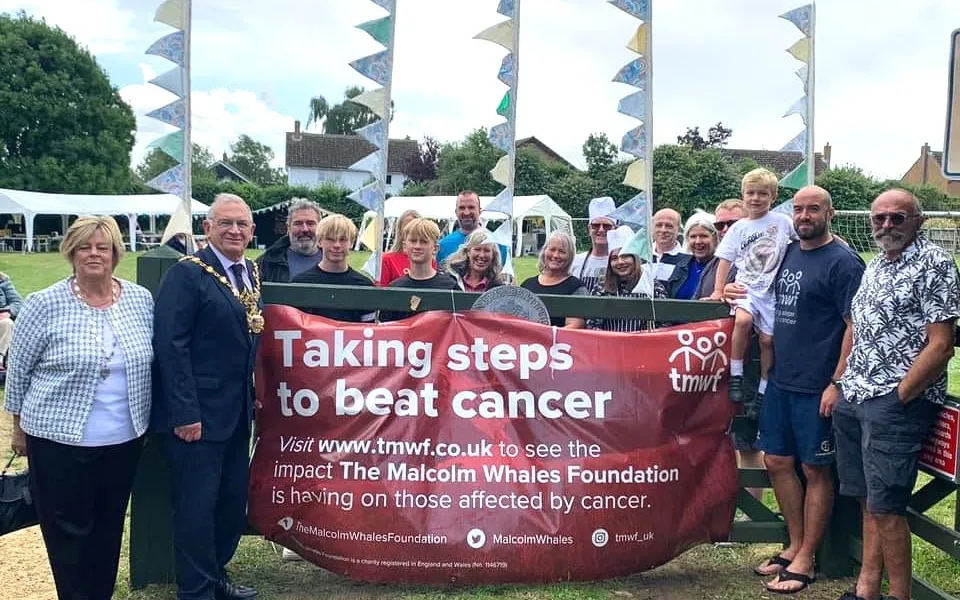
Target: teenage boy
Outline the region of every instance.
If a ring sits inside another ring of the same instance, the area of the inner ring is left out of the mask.
[[[411,220],[404,230],[404,247],[410,259],[410,268],[409,273],[391,282],[388,287],[395,288],[407,288],[453,290],[461,291],[457,281],[449,274],[438,272],[434,265],[434,260],[438,252],[439,228],[433,221],[422,218]],[[403,312],[380,311],[380,321],[391,321],[409,317],[413,313]]]
[[[760,378],[758,393],[761,397],[766,391],[768,374],[773,362],[773,325],[776,300],[773,285],[786,249],[791,240],[797,239],[792,220],[784,214],[771,212],[770,208],[778,193],[778,177],[766,169],[759,168],[751,171],[744,176],[741,187],[744,206],[747,217],[736,222],[722,240],[715,254],[718,259],[715,289],[710,299],[719,300],[723,298],[723,290],[731,265],[737,268],[736,281],[747,288],[746,297],[733,303],[735,319],[731,350],[729,397],[731,402],[743,402],[743,365],[753,328],[759,331],[760,358]]]
[[[373,287],[372,281],[348,265],[348,257],[357,235],[357,228],[346,216],[334,214],[321,219],[317,231],[317,236],[321,253],[320,263],[293,277],[292,283],[299,283]],[[372,322],[376,313],[358,309],[338,308],[306,308],[305,312],[344,322]]]

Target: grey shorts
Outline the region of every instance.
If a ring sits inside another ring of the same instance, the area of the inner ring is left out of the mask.
[[[836,459],[841,494],[866,499],[867,509],[874,513],[905,515],[918,473],[918,460],[923,441],[927,438],[940,408],[921,396],[905,405],[901,403],[895,390],[858,404],[841,399],[833,411],[833,424],[836,448]]]

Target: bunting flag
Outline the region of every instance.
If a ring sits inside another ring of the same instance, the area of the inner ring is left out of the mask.
[[[145,53],[163,58],[178,66],[148,82],[177,95],[177,100],[147,113],[146,116],[175,127],[176,131],[158,138],[149,144],[149,148],[158,148],[178,163],[145,184],[159,191],[177,195],[181,201],[164,230],[160,243],[164,243],[176,234],[185,234],[188,252],[193,252],[192,207],[191,138],[190,99],[190,66],[191,0],[166,0],[159,5],[154,14],[154,21],[173,27],[175,31],[163,36],[148,47]]]
[[[184,132],[180,130],[173,133],[158,138],[149,144],[147,148],[158,148],[179,163],[184,163],[184,158],[183,154],[184,150]]]
[[[504,187],[484,209],[505,214],[507,218],[496,231],[494,235],[499,243],[510,249],[503,272],[512,275],[512,263],[510,259],[514,250],[512,241],[516,158],[516,112],[519,66],[519,30],[520,0],[498,0],[497,12],[508,19],[479,32],[474,38],[494,43],[506,49],[508,53],[502,60],[497,76],[499,81],[508,87],[496,108],[496,113],[505,120],[489,129],[488,138],[492,145],[504,153],[490,172],[493,179]]]
[[[177,31],[161,38],[155,42],[147,49],[146,54],[158,56],[175,63],[180,67],[184,67],[185,47],[185,31]]]
[[[804,159],[801,164],[781,180],[781,185],[795,189],[813,183],[815,174],[807,165],[814,164],[813,139],[814,76],[815,4],[811,3],[786,12],[779,16],[797,27],[805,35],[786,50],[793,57],[804,64],[795,72],[803,84],[804,94],[783,114],[784,118],[794,115],[800,115],[805,128],[780,150],[782,151],[803,153]],[[798,185],[802,179],[803,183]]]
[[[184,72],[182,67],[177,67],[149,81],[152,84],[162,88],[172,93],[180,98],[184,98]]]
[[[782,187],[797,190],[807,185],[807,179],[808,175],[807,170],[807,162],[804,160],[780,180],[779,185]]]
[[[374,4],[387,11],[387,15],[377,19],[366,21],[356,26],[386,48],[381,51],[354,61],[348,64],[361,75],[383,87],[361,93],[348,101],[367,107],[380,119],[363,127],[355,133],[375,147],[374,151],[350,166],[350,170],[369,172],[375,181],[349,194],[348,198],[367,209],[377,212],[375,221],[370,227],[373,231],[371,241],[373,254],[364,269],[371,273],[375,280],[379,279],[383,251],[382,240],[388,164],[389,126],[391,119],[391,96],[395,40],[396,0],[371,0]]]
[[[949,60],[948,91],[949,90],[943,154],[941,158],[941,170],[945,178],[951,181],[960,180],[960,28],[951,33]]]
[[[620,150],[637,158],[628,167],[622,184],[638,189],[639,193],[618,208],[611,216],[623,223],[629,224],[635,233],[623,250],[650,262],[652,255],[652,240],[650,234],[652,227],[652,162],[650,153],[652,149],[652,0],[609,0],[607,2],[642,22],[627,41],[626,48],[639,56],[620,69],[613,78],[614,82],[626,84],[639,90],[621,99],[618,105],[618,112],[641,121],[640,125],[625,133],[621,142]]]

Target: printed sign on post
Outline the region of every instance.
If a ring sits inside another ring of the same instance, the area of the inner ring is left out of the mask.
[[[387,582],[474,583],[594,580],[639,572],[663,564],[696,544],[728,539],[738,490],[736,459],[727,430],[736,408],[726,399],[731,318],[632,334],[559,329],[497,314],[432,312],[377,327],[335,322],[281,306],[268,306],[256,373],[259,437],[252,462],[249,518],[260,533],[329,570],[358,579]]]
[[[920,459],[921,464],[931,471],[942,477],[954,482],[960,482],[960,470],[958,470],[958,451],[960,451],[960,407],[953,404],[948,404],[943,406],[927,441],[924,443]]]
[[[944,175],[947,179],[960,179],[960,28],[951,35],[951,58],[950,62],[948,106],[945,141],[942,162],[942,168]]]

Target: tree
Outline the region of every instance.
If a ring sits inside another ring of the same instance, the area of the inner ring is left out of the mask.
[[[322,123],[322,131],[326,134],[354,135],[357,130],[378,120],[380,117],[364,105],[348,101],[364,92],[364,88],[357,86],[346,87],[344,94],[344,102],[331,106],[323,96],[315,96],[310,100],[307,127],[314,123]],[[391,110],[393,105],[391,100]]]
[[[421,183],[433,180],[437,175],[437,168],[440,156],[441,146],[439,142],[434,138],[426,136],[423,141],[419,143],[419,152],[415,155],[408,157],[403,167],[403,173],[406,177],[408,182],[415,183]]]
[[[588,168],[588,172],[592,174],[599,169],[610,166],[616,161],[619,154],[618,149],[609,139],[605,133],[590,134],[582,147],[582,151]]]
[[[249,178],[253,182],[260,186],[279,185],[285,183],[286,177],[282,169],[272,167],[271,163],[276,156],[270,147],[256,141],[243,133],[230,147],[230,153],[227,162]]]
[[[15,17],[0,14],[0,187],[48,192],[113,193],[129,189],[131,182],[129,155],[134,143],[135,118],[132,110],[121,98],[91,54],[63,31],[31,18],[21,12]]]
[[[158,148],[152,148],[144,157],[142,161],[136,168],[136,174],[143,182],[147,182],[175,165],[175,160]],[[191,170],[191,178],[194,183],[210,180],[216,180],[211,168],[215,161],[210,150],[195,143],[192,145]]]
[[[725,146],[732,135],[732,129],[726,128],[722,126],[722,122],[718,122],[716,125],[709,127],[706,140],[700,133],[699,126],[691,128],[688,127],[686,133],[682,136],[678,136],[677,141],[679,145],[688,146],[695,150],[702,150],[708,148],[719,148]]]
[[[479,128],[470,133],[463,141],[445,145],[441,151],[437,169],[437,176],[430,186],[430,194],[451,195],[465,189],[476,191],[480,195],[494,195],[500,192],[503,186],[494,180],[490,173],[503,153],[489,142],[487,129]]]
[[[827,170],[816,179],[816,184],[830,192],[834,208],[841,210],[859,210],[868,209],[873,199],[879,194],[881,187],[879,183],[864,174],[861,169],[853,165],[845,165]]]

